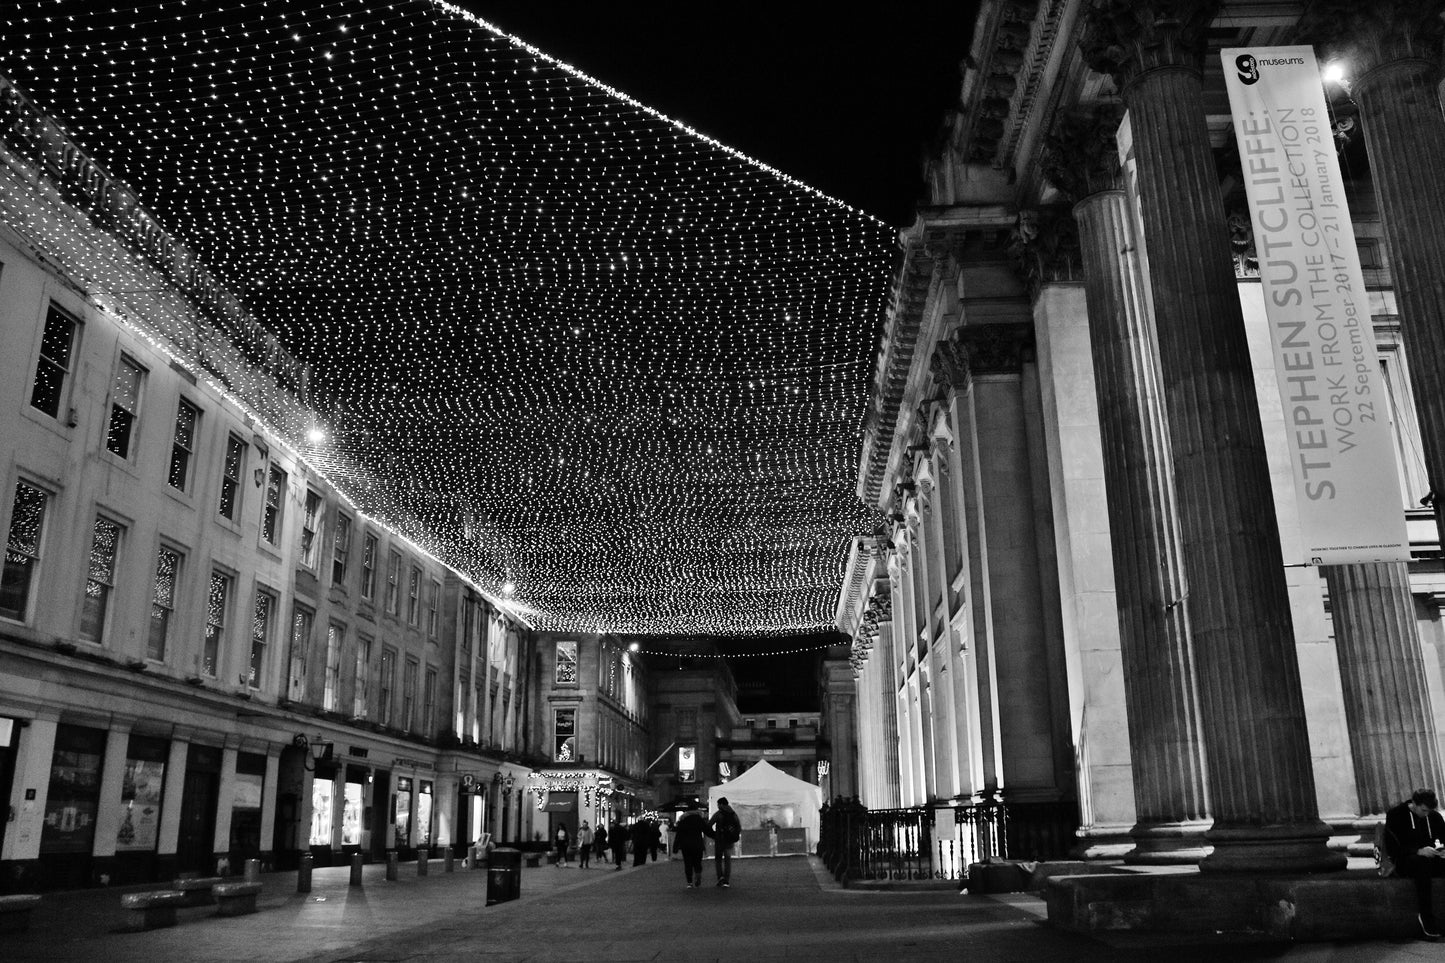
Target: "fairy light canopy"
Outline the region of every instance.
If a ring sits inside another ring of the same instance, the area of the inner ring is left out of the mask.
[[[538,629],[629,633],[788,634],[829,626],[849,543],[877,522],[853,492],[872,352],[889,293],[895,245],[884,224],[655,112],[448,3],[431,0],[242,0],[130,2],[98,10],[85,0],[19,0],[6,5],[1,70],[112,176],[123,181],[308,371],[305,399],[314,417],[293,433],[297,447],[363,510],[524,610]]]

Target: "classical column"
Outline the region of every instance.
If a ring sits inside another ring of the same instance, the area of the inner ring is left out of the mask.
[[[1345,857],[1327,849],[1328,827],[1319,819],[1286,584],[1258,406],[1202,96],[1201,70],[1206,30],[1218,7],[1215,2],[1106,0],[1091,10],[1080,46],[1090,67],[1112,75],[1128,109],[1133,131],[1187,577],[1187,611],[1193,630],[1214,826],[1206,836],[1216,849],[1200,866],[1209,871],[1320,871],[1344,868]]]
[[[1190,626],[1182,603],[1186,588],[1167,424],[1163,409],[1152,323],[1138,272],[1133,220],[1126,196],[1118,186],[1117,112],[1064,118],[1046,148],[1044,162],[1049,180],[1074,201],[1081,247],[1116,587],[1137,823],[1130,832],[1137,844],[1131,862],[1195,862],[1207,855],[1201,834],[1209,827],[1207,770],[1203,751]]]
[[[884,808],[897,808],[900,804],[901,772],[898,734],[896,664],[894,660],[893,631],[893,603],[887,577],[875,581],[875,597],[878,607],[878,638],[873,656],[878,668],[877,672],[879,707],[881,712],[883,756],[881,763],[881,782],[885,798],[879,805]]]
[[[1445,184],[1441,177],[1441,158],[1445,156],[1445,126],[1439,90],[1442,33],[1440,4],[1405,0],[1376,0],[1367,4],[1330,0],[1318,0],[1301,26],[1302,34],[1320,45],[1326,57],[1341,57],[1353,79],[1351,90],[1364,131],[1372,181],[1381,214],[1423,442],[1427,471],[1435,499],[1437,527],[1445,505],[1445,323]]]
[[[1406,563],[1322,566],[1329,591],[1360,814],[1375,817],[1371,824],[1416,786],[1440,786],[1441,769]]]

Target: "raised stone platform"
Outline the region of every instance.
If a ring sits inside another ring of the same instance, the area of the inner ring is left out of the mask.
[[[1381,879],[1370,871],[1358,870],[1311,876],[1269,876],[1186,873],[1164,874],[1120,873],[1049,878],[1045,892],[1049,924],[1083,933],[1194,934],[1275,942],[1418,937],[1413,883],[1404,879]],[[1434,887],[1435,914],[1445,919],[1445,883],[1443,879]]]

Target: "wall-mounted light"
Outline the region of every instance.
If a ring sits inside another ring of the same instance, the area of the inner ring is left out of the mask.
[[[314,740],[310,740],[303,734],[299,733],[293,737],[292,745],[303,752],[303,768],[309,772],[314,772],[318,764],[331,760],[334,748],[333,743],[324,741],[319,733]],[[307,765],[308,760],[311,764]]]
[[[265,477],[265,468],[256,468],[253,473],[255,484],[258,489],[263,484]]]

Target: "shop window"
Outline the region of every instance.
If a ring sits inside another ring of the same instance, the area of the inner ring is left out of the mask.
[[[165,546],[158,550],[153,587],[153,595],[147,645],[147,657],[152,660],[163,661],[168,651],[175,608],[176,591],[182,560],[180,553]]]
[[[52,304],[49,309],[43,329],[40,349],[31,396],[31,406],[52,417],[58,417],[70,373],[78,325],[76,321]]]
[[[274,546],[278,545],[283,522],[284,500],[287,488],[287,473],[274,463],[268,467],[267,483],[261,521],[261,535],[264,541]]]
[[[397,781],[397,789],[394,797],[393,824],[396,849],[405,848],[411,846],[412,810],[412,796],[413,780],[408,777],[400,777]]]
[[[578,643],[574,640],[565,640],[556,642],[555,675],[555,682],[559,685],[576,685],[578,681]]]
[[[214,679],[218,673],[219,656],[224,638],[232,580],[226,573],[214,569],[210,576],[206,614],[206,625],[201,664],[202,674]]]
[[[376,562],[378,542],[377,538],[371,533],[365,533],[363,541],[363,554],[361,572],[361,585],[360,589],[362,597],[367,600],[373,600],[375,592],[376,568]]]
[[[88,561],[86,586],[82,600],[79,639],[99,645],[105,637],[110,601],[115,582],[116,561],[123,529],[119,524],[103,516],[97,516],[93,524],[91,549]]]
[[[111,396],[106,441],[106,449],[121,459],[129,459],[132,453],[139,412],[143,382],[145,373],[138,363],[123,354],[118,361]]]
[[[218,505],[218,514],[228,520],[235,522],[242,492],[241,477],[245,465],[247,445],[234,434],[229,434],[223,466],[223,474]]]
[[[331,579],[332,585],[344,587],[348,573],[350,536],[351,532],[351,518],[343,513],[337,512],[333,544]]]
[[[178,407],[174,429],[170,464],[168,474],[168,482],[171,487],[183,492],[187,490],[190,478],[190,470],[200,410],[185,400],[180,400]]]
[[[0,577],[0,616],[21,622],[26,621],[32,608],[36,574],[40,565],[46,514],[50,497],[48,493],[24,481],[19,481],[16,486],[12,509],[3,573]]]
[[[254,858],[260,856],[261,842],[262,808],[265,786],[266,756],[262,754],[241,752],[237,754],[231,809],[230,851],[241,858]]]
[[[554,749],[553,760],[559,762],[571,762],[576,760],[576,708],[559,708],[554,710]]]
[[[106,738],[104,730],[64,724],[57,728],[39,850],[43,854],[67,853],[86,854],[92,852],[100,788],[101,770]]]
[[[348,777],[344,789],[341,842],[343,846],[359,846],[361,842],[363,807],[363,785]]]
[[[307,692],[307,676],[309,648],[314,620],[314,611],[298,603],[293,608],[293,618],[291,630],[287,698],[295,702],[305,701]]]
[[[341,652],[344,639],[344,628],[336,623],[328,624],[323,694],[323,708],[329,711],[335,711],[340,703],[340,674]]]
[[[353,717],[360,719],[368,718],[369,708],[368,700],[370,684],[369,673],[369,664],[372,644],[372,640],[365,636],[358,636],[354,673],[353,694]]]
[[[330,778],[324,778],[318,773],[312,784],[312,816],[309,840],[311,846],[331,847],[333,833],[335,801],[335,784]]]
[[[415,846],[429,846],[431,842],[431,817],[433,809],[433,785],[431,781],[423,780],[420,784],[417,799],[417,805],[415,825],[416,835]]]
[[[258,588],[255,595],[251,628],[251,638],[246,683],[249,687],[258,689],[262,687],[265,667],[265,656],[270,640],[277,601],[275,595],[263,589]]]
[[[126,763],[123,773],[120,803],[123,812],[116,838],[117,852],[154,852],[157,845],[169,744],[163,739],[132,734],[129,738]]]

